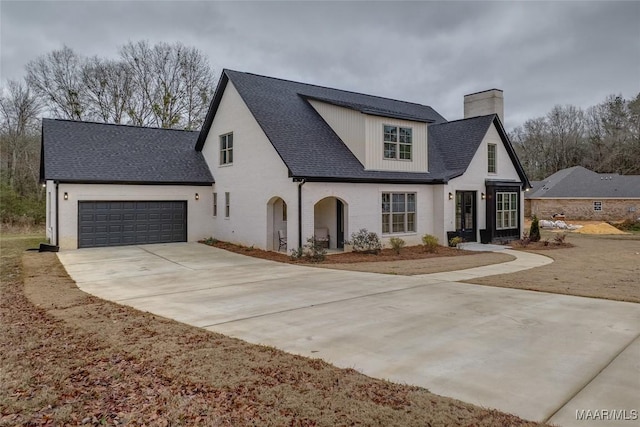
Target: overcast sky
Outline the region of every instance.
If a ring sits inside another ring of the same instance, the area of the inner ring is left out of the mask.
[[[627,99],[640,93],[640,2],[326,2],[233,2],[141,1],[133,2],[99,1],[0,1],[0,75],[3,81],[23,78],[25,63],[66,44],[80,54],[116,57],[120,46],[128,41],[181,42],[204,52],[217,73],[227,68],[393,98],[430,105],[449,120],[462,118],[464,94],[495,88],[504,89],[506,128],[511,129],[529,119],[544,115],[555,105],[571,104],[584,108],[602,102],[608,94],[621,94]]]

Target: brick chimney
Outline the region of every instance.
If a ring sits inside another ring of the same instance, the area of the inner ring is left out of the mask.
[[[497,114],[503,124],[504,122],[504,104],[503,91],[499,89],[492,89],[488,90],[466,95],[464,97],[464,119],[468,118],[493,114]]]

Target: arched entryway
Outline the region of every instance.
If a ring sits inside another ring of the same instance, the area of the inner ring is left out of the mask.
[[[327,197],[318,201],[314,206],[314,233],[317,238],[323,238],[326,234],[328,237],[328,248],[333,249],[342,249],[344,246],[344,241],[348,239],[348,205],[342,200],[336,197]]]
[[[267,250],[282,251],[287,252],[287,229],[288,215],[286,202],[280,197],[274,195],[267,203],[267,227],[266,246]]]

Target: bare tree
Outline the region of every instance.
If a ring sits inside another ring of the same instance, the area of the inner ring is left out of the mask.
[[[198,129],[203,122],[216,82],[211,68],[205,56],[195,48],[189,48],[179,43],[172,44],[160,43],[152,46],[146,41],[130,42],[120,48],[120,59],[112,60],[97,57],[83,58],[66,46],[59,50],[55,50],[32,61],[26,67],[28,84],[42,100],[49,111],[56,117],[77,120],[93,120],[115,123],[129,123],[144,126],[171,128]]]
[[[584,111],[571,105],[554,107],[545,117],[529,120],[521,127],[515,129],[511,136],[528,176],[535,180],[541,179],[561,169],[578,165],[603,173],[640,174],[640,106],[640,92],[633,100],[626,100],[620,95],[610,95],[603,102]]]
[[[579,164],[582,159],[584,148],[584,114],[582,110],[571,105],[562,106],[556,105],[547,115],[547,119],[550,141],[547,153],[552,160],[552,170],[558,170]]]
[[[27,74],[26,79],[28,84],[47,106],[55,117],[77,120],[82,120],[87,114],[87,104],[82,77],[82,71],[83,59],[76,54],[71,48],[65,46],[59,50],[55,50],[28,63],[26,67]]]
[[[142,41],[135,43],[131,42],[123,46],[120,53],[131,74],[134,95],[129,104],[129,115],[134,123],[141,125],[152,125],[165,128],[176,127],[191,129],[198,128],[202,123],[215,86],[215,79],[207,59],[196,48],[188,48],[180,43],[171,44],[161,43],[151,46],[146,42]]]
[[[109,123],[124,123],[128,121],[127,109],[132,97],[132,80],[130,72],[125,63],[121,61],[100,59],[96,56],[84,62],[82,69],[82,80],[88,103],[87,111],[89,116],[98,120]]]
[[[39,123],[38,116],[40,112],[40,105],[37,99],[25,84],[12,80],[2,90],[0,97],[0,142],[3,177],[3,181],[19,193],[23,195],[32,193],[34,188],[38,188],[39,173],[38,169],[39,147]]]

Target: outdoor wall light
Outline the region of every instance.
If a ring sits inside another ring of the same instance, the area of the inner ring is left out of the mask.
[[[198,201],[200,197],[198,193],[195,193],[195,200]]]
[[[481,198],[483,201],[486,197],[485,193],[483,191],[481,194]]]
[[[449,200],[453,200],[453,193],[449,192],[448,194],[448,198]]]
[[[64,200],[68,200],[68,193],[66,192],[64,192],[64,197],[63,195],[64,199]]]

